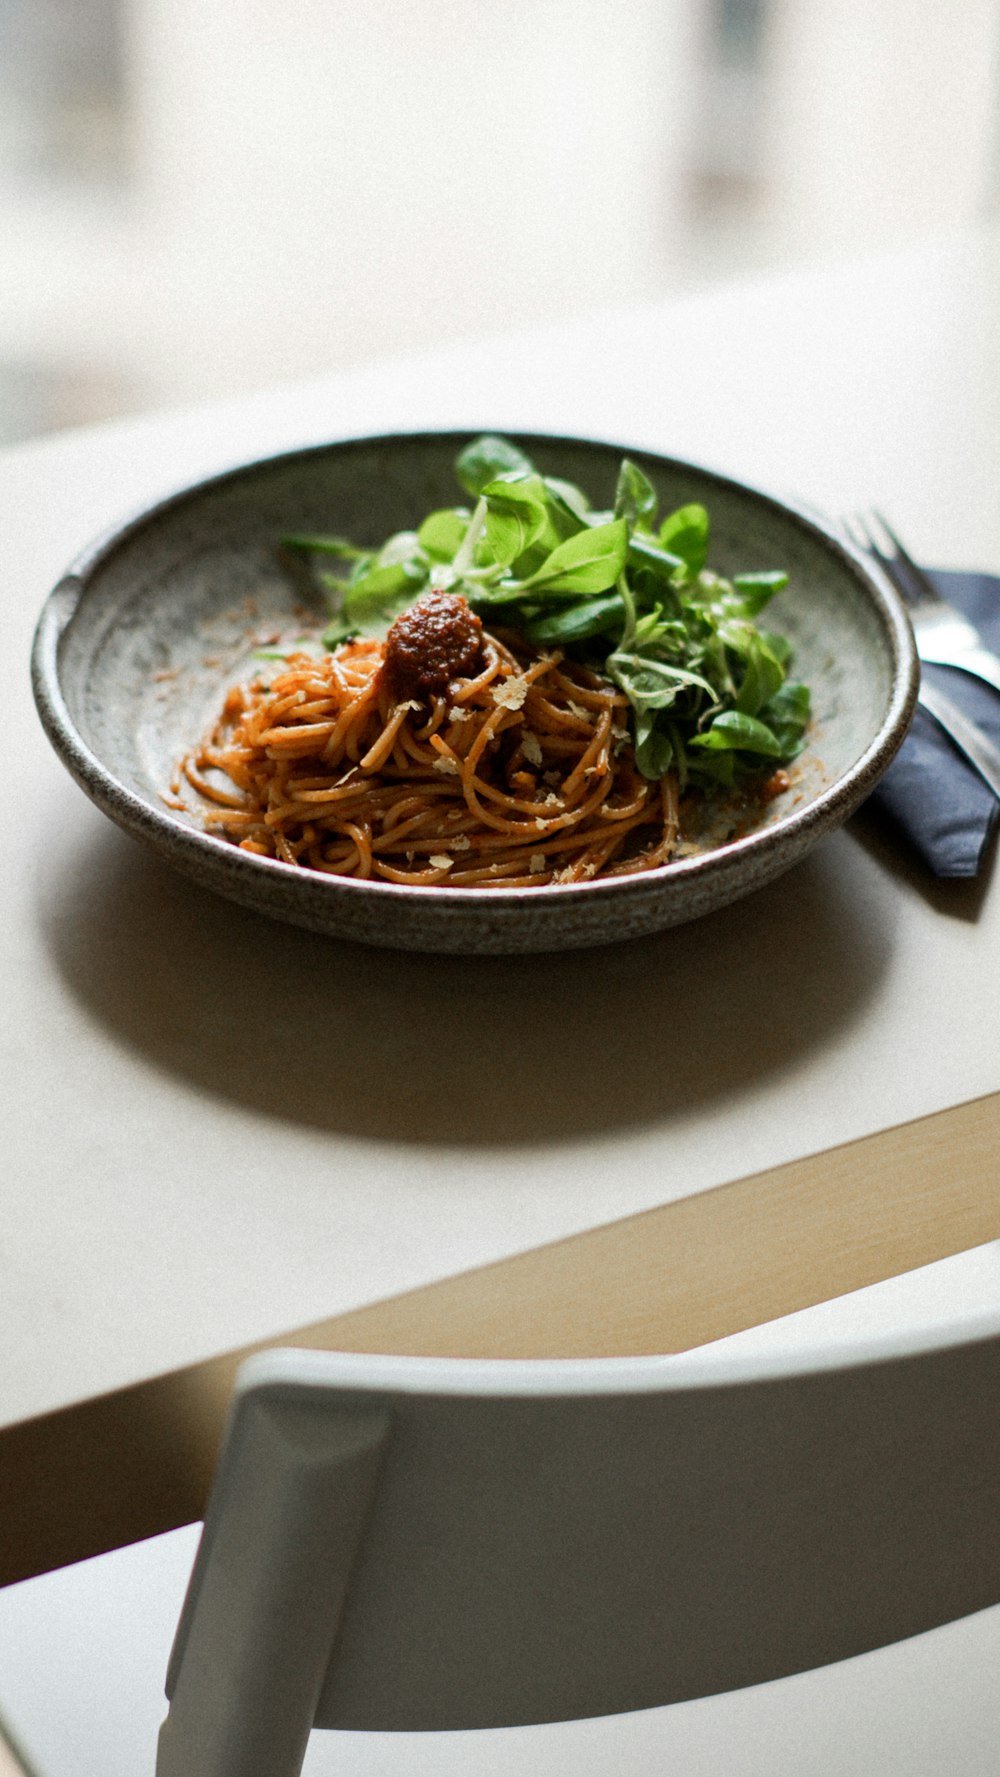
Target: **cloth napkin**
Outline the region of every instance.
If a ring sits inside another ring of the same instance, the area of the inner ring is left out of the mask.
[[[882,812],[903,832],[938,878],[972,878],[979,874],[997,821],[1000,803],[972,766],[957,751],[927,712],[918,706],[908,736],[867,805]],[[1000,578],[988,574],[933,570],[929,574],[940,593],[974,623],[987,644],[1000,655]],[[921,666],[929,681],[937,681],[945,693],[1000,747],[1000,692],[959,670],[926,665]]]

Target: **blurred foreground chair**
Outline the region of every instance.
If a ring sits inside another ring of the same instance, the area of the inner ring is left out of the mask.
[[[881,1683],[864,1677],[869,1650],[917,1636],[917,1701],[933,1681],[935,1625],[982,1611],[993,1642],[960,1644],[952,1669],[969,1682],[969,1648],[1000,1647],[991,1606],[1000,1601],[1000,1322],[995,1315],[925,1349],[897,1337],[836,1363],[826,1356],[736,1359],[707,1350],[687,1358],[525,1363],[381,1358],[287,1351],[255,1357],[242,1371],[167,1675],[170,1709],[160,1735],[157,1777],[296,1777],[300,1771],[357,1774],[543,1773],[757,1771],[764,1777],[897,1768],[859,1748],[841,1764],[861,1699]],[[134,1722],[128,1658],[158,1612],[156,1550],[169,1536],[0,1593],[0,1716],[43,1777],[153,1777],[155,1721]],[[806,1673],[837,1661],[848,1699],[832,1717]],[[982,1765],[953,1746],[949,1762],[965,1776],[995,1768],[997,1747],[985,1726]],[[740,1726],[740,1697],[765,1706],[763,1722]],[[968,1694],[993,1695],[999,1674],[982,1671]],[[133,1562],[131,1621],[122,1605],[121,1573]],[[637,1731],[587,1720],[636,1712]],[[190,1562],[191,1532],[182,1532],[181,1566]]]

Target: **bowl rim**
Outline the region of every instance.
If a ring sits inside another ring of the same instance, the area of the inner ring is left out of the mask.
[[[916,705],[920,672],[915,642],[904,605],[882,570],[819,512],[755,484],[690,459],[672,456],[653,447],[578,434],[486,426],[346,434],[232,463],[145,502],[102,530],[75,555],[48,595],[37,620],[31,651],[32,688],[42,727],[65,766],[97,804],[116,821],[125,812],[131,830],[226,873],[240,867],[315,893],[371,899],[427,909],[483,909],[493,921],[512,911],[538,910],[582,898],[595,903],[609,896],[645,899],[658,888],[740,873],[745,860],[782,839],[794,850],[813,826],[824,831],[852,813],[878,781],[904,739]],[[861,585],[880,620],[889,648],[892,679],[887,709],[869,744],[848,769],[767,827],[754,830],[712,850],[631,875],[519,888],[399,884],[378,879],[328,876],[238,850],[228,840],[188,825],[120,780],[89,747],[74,722],[63,694],[60,673],[61,643],[94,574],[116,551],[167,515],[205,495],[272,469],[344,452],[449,444],[457,450],[475,436],[498,434],[528,448],[591,448],[659,465],[752,500],[793,523],[841,561]]]

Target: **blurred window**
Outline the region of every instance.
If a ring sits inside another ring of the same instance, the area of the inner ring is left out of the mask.
[[[702,94],[691,157],[695,203],[711,205],[717,199],[739,199],[753,186],[758,172],[760,124],[765,76],[764,49],[768,9],[767,0],[710,0],[706,22]]]
[[[477,333],[527,326],[617,302],[624,289],[633,301],[885,249],[969,223],[1000,209],[1000,0],[740,0],[513,0],[503,9],[475,0],[0,0],[0,441],[137,408],[205,399]]]
[[[117,183],[124,175],[126,158],[123,0],[0,0],[0,177],[6,182]]]

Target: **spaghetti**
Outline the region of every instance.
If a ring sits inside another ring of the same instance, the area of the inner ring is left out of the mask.
[[[481,632],[475,665],[440,689],[404,697],[386,664],[388,642],[354,639],[318,659],[304,652],[289,654],[269,685],[261,677],[230,690],[211,734],[182,761],[181,773],[206,804],[205,823],[251,853],[321,872],[418,886],[501,887],[542,886],[647,870],[668,862],[678,838],[678,790],[673,772],[654,783],[639,774],[626,724],[627,698],[603,676],[564,658],[560,650],[537,651],[513,634]]]

